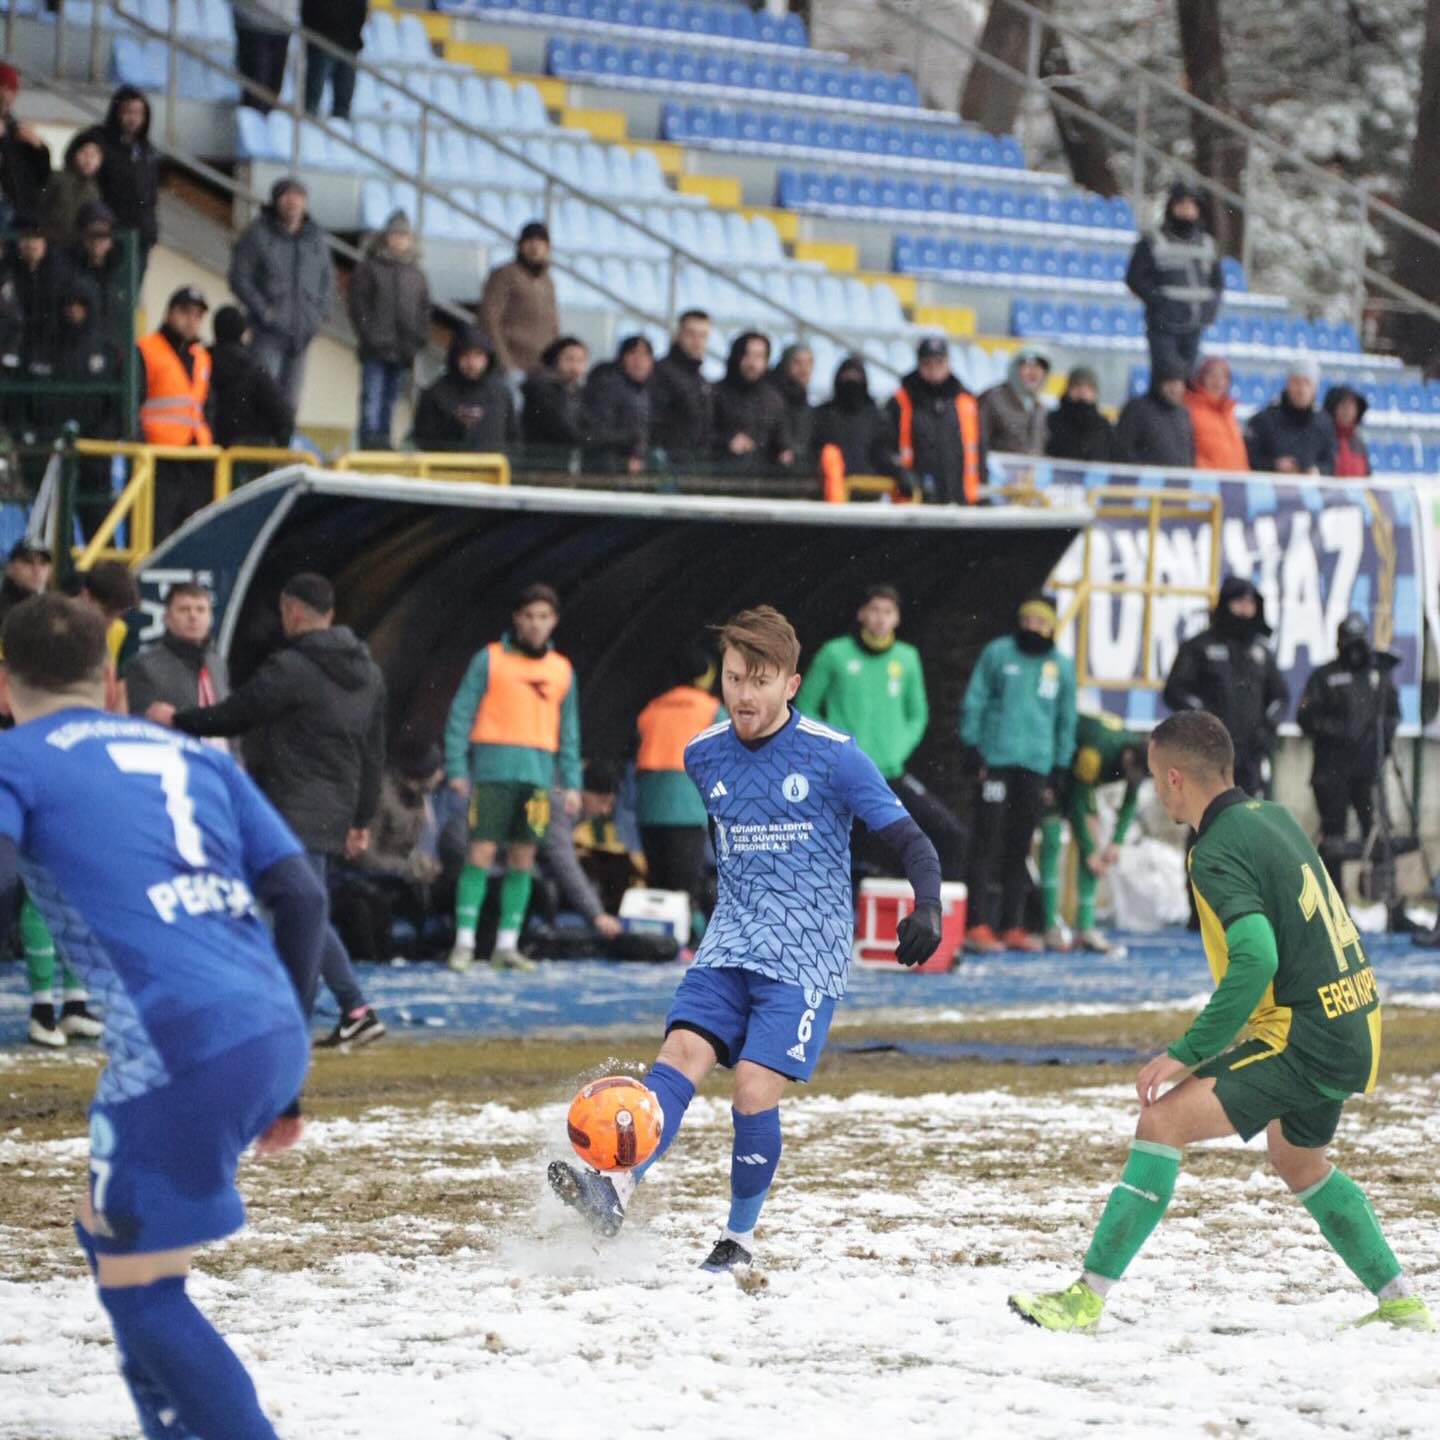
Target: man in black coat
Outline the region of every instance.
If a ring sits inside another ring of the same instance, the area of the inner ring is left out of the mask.
[[[149,253],[158,239],[158,155],[148,139],[151,116],[148,100],[137,87],[126,85],[114,91],[103,126],[105,157],[99,175],[102,200],[112,213],[118,228],[135,230],[140,242],[139,268],[143,276]]]
[[[61,291],[66,280],[58,257],[50,251],[48,242],[37,220],[32,217],[21,217],[16,223],[15,259],[11,271],[15,287],[15,296],[24,326],[21,353],[26,358],[44,353],[58,338]]]
[[[214,343],[211,347],[212,367],[207,412],[215,444],[222,446],[267,446],[281,448],[288,446],[294,431],[295,412],[275,380],[251,351],[246,316],[237,306],[225,306],[216,312],[213,323]]]
[[[1184,181],[1172,185],[1160,229],[1143,234],[1132,251],[1125,283],[1144,305],[1152,373],[1165,366],[1175,366],[1186,380],[1195,371],[1203,331],[1217,316],[1223,291],[1223,273],[1215,240],[1203,227],[1199,192]]]
[[[1290,363],[1281,396],[1251,417],[1245,439],[1252,471],[1328,475],[1334,471],[1336,448],[1335,429],[1330,415],[1314,408],[1319,378],[1319,365],[1310,355],[1299,355]]]
[[[212,643],[213,604],[208,589],[195,582],[177,582],[166,591],[163,616],[164,631],[159,640],[132,658],[125,669],[126,702],[132,715],[144,716],[152,704],[164,701],[179,710],[213,706],[229,698],[228,666]],[[229,749],[226,740],[214,736],[211,743]]]
[[[368,828],[377,808],[385,755],[385,683],[365,644],[347,627],[334,625],[335,595],[329,580],[306,572],[285,582],[278,607],[285,640],[225,702],[183,710],[160,700],[148,706],[147,718],[191,735],[235,737],[264,727],[263,753],[254,771],[256,780],[298,838],[323,886],[331,864],[361,854],[370,842]],[[384,1027],[364,997],[342,943],[329,925],[322,958],[322,975],[341,1009],[337,1027],[322,1045],[364,1044],[384,1034]]]
[[[1071,370],[1057,408],[1048,415],[1046,454],[1051,457],[1088,463],[1103,463],[1116,459],[1114,426],[1098,409],[1099,380],[1093,369],[1081,366]]]
[[[717,458],[746,467],[761,468],[790,465],[794,458],[784,400],[768,378],[771,342],[759,332],[744,332],[732,343],[725,377],[713,391],[714,451]]]
[[[102,331],[117,347],[128,347],[135,339],[135,298],[132,294],[124,247],[118,243],[115,234],[115,217],[104,203],[86,203],[77,214],[78,241],[60,259],[69,283],[79,279],[88,284],[96,300],[95,319]]]
[[[621,339],[615,359],[595,367],[587,380],[583,396],[585,435],[584,467],[587,471],[638,474],[645,470],[651,446],[656,368],[653,349],[647,337],[637,333]]]
[[[1311,672],[1299,704],[1296,722],[1313,743],[1314,759],[1311,782],[1320,818],[1320,853],[1342,898],[1344,894],[1342,872],[1348,813],[1353,807],[1363,840],[1374,824],[1375,796],[1385,758],[1389,755],[1400,718],[1398,694],[1390,676],[1398,657],[1372,648],[1364,616],[1351,612],[1337,629],[1337,658]]]
[[[493,370],[494,351],[485,334],[476,327],[461,327],[451,341],[445,373],[419,397],[413,428],[414,445],[420,450],[484,452],[506,450],[518,437],[512,393],[504,378]]]
[[[303,27],[325,37],[349,56],[338,56],[312,42],[307,42],[305,52],[305,110],[308,115],[318,115],[328,81],[332,90],[332,115],[337,119],[348,119],[355,86],[356,72],[353,59],[363,47],[362,33],[368,12],[368,0],[302,0],[301,19]]]
[[[1151,389],[1145,394],[1132,397],[1123,408],[1116,427],[1114,458],[1117,462],[1175,468],[1192,468],[1195,462],[1194,432],[1189,412],[1184,403],[1185,378],[1171,361],[1153,374]]]
[[[1235,749],[1234,783],[1254,797],[1269,788],[1269,757],[1291,696],[1266,640],[1272,632],[1265,619],[1263,599],[1252,582],[1232,575],[1223,582],[1209,628],[1182,643],[1165,684],[1164,700],[1172,711],[1192,709],[1208,711],[1220,719],[1230,733]]]
[[[861,358],[851,354],[841,361],[835,372],[832,398],[815,409],[812,440],[817,461],[822,459],[826,446],[835,446],[839,451],[845,475],[895,475],[896,459],[892,449],[890,426],[869,392],[867,371]]]
[[[653,446],[667,452],[672,462],[694,461],[709,455],[713,432],[712,388],[701,372],[711,329],[710,317],[703,311],[693,310],[681,314],[669,352],[654,367],[651,434]]]
[[[812,350],[804,344],[791,344],[783,348],[778,361],[769,377],[784,402],[788,433],[794,453],[794,464],[797,469],[809,471],[813,469],[817,452],[813,443],[814,409],[809,402],[809,386],[813,375],[814,359]]]
[[[569,469],[578,462],[580,447],[585,437],[583,389],[589,354],[584,343],[574,336],[561,336],[546,347],[541,357],[541,368],[524,380],[521,428],[529,463],[545,468]]]
[[[40,215],[42,193],[51,173],[51,158],[49,150],[32,126],[15,116],[12,108],[20,87],[20,74],[12,64],[0,63],[0,194],[9,207],[9,216],[0,214],[0,229],[16,216],[36,216]]]

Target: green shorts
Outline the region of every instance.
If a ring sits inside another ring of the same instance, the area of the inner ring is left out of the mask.
[[[480,842],[538,844],[543,840],[549,823],[551,806],[549,789],[523,782],[477,781],[472,786],[468,819],[470,840]]]
[[[1270,1122],[1279,1118],[1284,1139],[1297,1147],[1318,1148],[1328,1144],[1336,1132],[1344,1101],[1325,1095],[1308,1076],[1290,1050],[1275,1051],[1264,1040],[1252,1039],[1195,1070],[1198,1077],[1215,1079],[1215,1095],[1239,1135],[1246,1140],[1263,1131]]]

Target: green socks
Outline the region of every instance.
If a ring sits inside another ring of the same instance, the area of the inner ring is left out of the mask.
[[[1093,928],[1095,923],[1095,899],[1098,886],[1098,878],[1090,869],[1082,852],[1079,858],[1077,873],[1077,896],[1076,925],[1078,930],[1082,931]]]
[[[532,887],[532,873],[528,870],[506,869],[500,889],[497,949],[514,949],[528,908]]]
[[[1344,1262],[1370,1291],[1377,1294],[1400,1275],[1402,1269],[1383,1236],[1373,1209],[1364,1193],[1356,1183],[1337,1167],[1325,1179],[1306,1190],[1297,1193],[1297,1197],[1316,1221],[1324,1237]]]
[[[1172,1197],[1182,1153],[1172,1147],[1136,1138],[1133,1142],[1119,1183],[1111,1193],[1084,1260],[1084,1270],[1109,1279],[1118,1280],[1164,1214]]]
[[[457,941],[473,946],[479,915],[484,903],[488,881],[487,869],[467,863],[462,870],[457,886],[456,919]]]
[[[1061,848],[1062,822],[1059,816],[1049,816],[1042,820],[1039,859],[1040,888],[1043,912],[1043,930],[1048,931],[1055,927],[1058,914],[1060,852]]]

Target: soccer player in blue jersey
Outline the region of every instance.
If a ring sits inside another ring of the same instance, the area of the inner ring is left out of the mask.
[[[26,601],[8,616],[3,631],[10,701],[18,726],[0,736],[0,914],[12,912],[19,876],[72,963],[103,1002],[107,1057],[89,1113],[89,1186],[75,1230],[112,1324],[121,1366],[147,1440],[276,1440],[243,1365],[185,1293],[193,1247],[233,1233],[244,1221],[234,1175],[240,1153],[253,1141],[263,1154],[289,1148],[301,1133],[298,1099],[309,1051],[305,1020],[314,992],[327,904],[298,843],[259,791],[225,754],[151,723],[104,713],[116,690],[101,616],[75,601],[49,594]],[[274,940],[257,912],[257,900],[273,914]]]
[[[602,1174],[557,1161],[548,1168],[551,1187],[604,1235],[617,1233],[634,1186],[673,1142],[697,1086],[717,1063],[735,1070],[730,1212],[726,1228],[701,1268],[724,1272],[752,1262],[755,1225],[781,1156],[779,1102],[789,1081],[808,1081],[822,1050],[836,1002],[844,995],[854,934],[849,841],[857,817],[899,856],[916,895],[916,909],[900,923],[896,958],[906,966],[922,963],[940,940],[940,871],[936,851],[871,761],[851,738],[793,710],[800,645],[790,622],[768,605],[737,614],[720,632],[723,696],[730,719],[700,732],[685,749],[685,769],[705,800],[717,860],[718,900],[710,925],[668,1011],[664,1043],[645,1080],[664,1112],[661,1140],[652,1158],[632,1172]]]

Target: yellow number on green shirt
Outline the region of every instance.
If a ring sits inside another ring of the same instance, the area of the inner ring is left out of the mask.
[[[1306,922],[1312,920],[1318,911],[1329,937],[1339,972],[1344,974],[1350,968],[1346,953],[1347,948],[1360,945],[1360,937],[1344,903],[1335,888],[1333,880],[1326,871],[1323,885],[1308,864],[1301,865],[1303,881],[1299,904]]]

